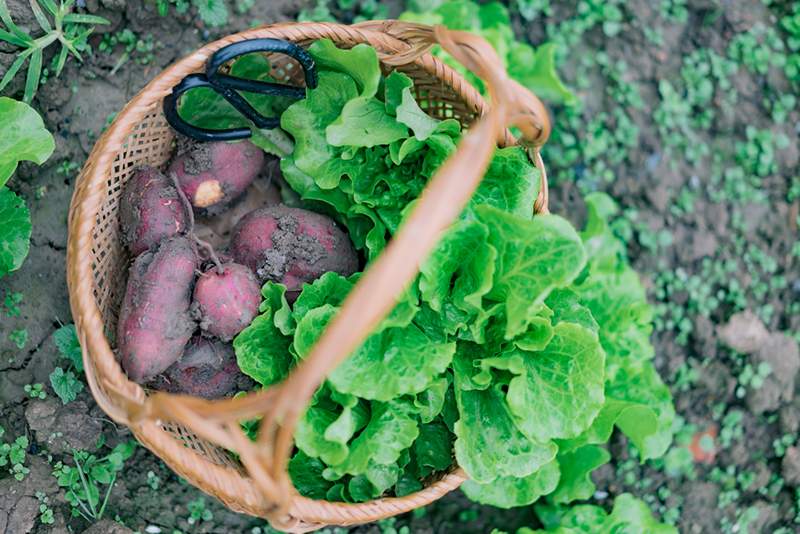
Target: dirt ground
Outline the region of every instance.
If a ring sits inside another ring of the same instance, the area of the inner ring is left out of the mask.
[[[616,32],[599,24],[571,33],[565,22],[576,19],[575,2],[554,2],[544,18],[529,24],[514,13],[517,36],[537,44],[548,38],[565,43],[561,72],[583,102],[578,109],[553,108],[555,133],[544,153],[553,180],[552,209],[578,223],[583,218],[581,195],[598,189],[611,193],[623,210],[614,227],[627,242],[631,261],[644,278],[657,313],[656,363],[673,393],[679,415],[676,444],[665,459],[639,464],[622,437],[612,439],[613,462],[595,473],[596,501],[604,505],[625,490],[647,500],[658,514],[688,532],[800,532],[800,398],[797,394],[800,276],[798,242],[800,112],[783,97],[797,91],[780,68],[736,39],[772,27],[793,2],[773,2],[771,7],[755,0],[700,0],[656,2],[633,0],[622,4],[622,31]],[[33,215],[31,254],[20,271],[0,280],[0,298],[21,292],[18,317],[0,311],[0,423],[7,439],[27,435],[29,473],[22,483],[0,474],[0,532],[129,532],[106,521],[94,524],[70,515],[70,507],[51,472],[53,463],[69,460],[70,449],[105,450],[131,437],[105,417],[86,390],[66,406],[49,390],[49,377],[59,358],[52,336],[57,327],[71,322],[64,270],[67,209],[77,173],[105,125],[140,88],[160,70],[210,39],[260,23],[293,20],[309,2],[285,0],[258,1],[246,14],[233,16],[227,26],[209,31],[189,15],[160,17],[150,1],[84,0],[87,9],[114,22],[91,39],[96,50],[103,36],[130,30],[146,44],[120,65],[123,47],[89,55],[84,65],[70,60],[61,78],[44,84],[34,103],[57,138],[57,152],[43,168],[23,164],[11,186],[25,197]],[[139,446],[117,479],[105,514],[137,532],[267,532],[264,521],[233,513],[178,478],[147,450]],[[534,524],[532,509],[498,510],[477,506],[457,492],[422,511],[356,531],[395,532],[407,526],[411,532],[485,532]],[[47,399],[31,399],[24,386],[44,383]],[[54,514],[51,525],[40,521],[43,494]],[[29,336],[21,350],[8,335],[23,328]],[[10,63],[10,49],[0,48],[0,76]],[[9,1],[14,17],[31,17],[18,2]],[[391,15],[401,12],[400,2],[390,3]]]

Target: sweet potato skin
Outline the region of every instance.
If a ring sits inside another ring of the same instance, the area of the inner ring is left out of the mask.
[[[205,334],[217,337],[224,341],[229,341],[251,323],[258,312],[261,296],[261,287],[253,272],[248,268],[238,263],[227,263],[222,265],[222,274],[214,265],[198,277],[193,294],[192,313]]]
[[[212,213],[220,212],[233,200],[240,196],[254,180],[264,164],[264,152],[248,141],[200,143],[184,140],[179,143],[177,155],[170,165],[169,171],[175,173],[183,191],[194,207],[208,210]]]
[[[233,230],[230,251],[235,260],[253,270],[261,282],[269,280],[285,284],[288,291],[298,291],[305,282],[311,282],[326,272],[335,271],[347,277],[358,269],[358,257],[347,235],[337,227],[333,220],[321,214],[297,208],[292,208],[281,205],[259,209],[245,216]]]
[[[200,336],[195,336],[189,342],[179,360],[173,364],[161,375],[154,380],[152,386],[157,389],[173,393],[185,394],[208,399],[222,398],[236,391],[238,384],[246,379],[237,365],[235,353],[231,344]]]
[[[177,235],[185,231],[187,227],[187,215],[178,195],[178,191],[171,180],[152,167],[143,167],[136,170],[125,186],[120,201],[120,218],[123,242],[134,256],[138,255],[155,246],[164,239]]]
[[[129,278],[119,317],[117,336],[118,352],[123,368],[132,380],[143,383],[164,371],[179,358],[196,328],[196,324],[190,313],[191,298],[198,262],[196,254],[188,238],[182,235],[164,240],[156,249],[145,252],[136,258],[129,271]]]

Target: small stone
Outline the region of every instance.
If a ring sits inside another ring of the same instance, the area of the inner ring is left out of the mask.
[[[800,486],[800,449],[797,447],[788,447],[782,461],[782,473],[787,483],[793,486]]]
[[[757,351],[766,341],[769,336],[769,334],[761,320],[752,312],[746,309],[746,311],[734,314],[726,324],[718,328],[717,332],[722,343],[736,351],[749,354]]]
[[[793,403],[782,408],[779,413],[779,420],[781,429],[784,434],[796,434],[800,428],[800,398],[796,398]]]
[[[68,405],[64,405],[58,400],[50,397],[44,400],[31,403],[26,409],[25,416],[31,429],[35,432],[37,442],[45,444],[49,452],[59,454],[68,453],[75,449],[90,449],[96,444],[102,430],[102,425],[99,419],[92,417],[88,406],[82,401],[74,401]]]

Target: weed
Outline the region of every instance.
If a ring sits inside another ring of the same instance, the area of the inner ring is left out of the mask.
[[[24,328],[11,331],[8,336],[8,339],[16,345],[18,349],[23,349],[27,343],[28,339],[28,330]]]
[[[186,505],[190,514],[186,521],[191,525],[205,521],[205,522],[213,520],[213,514],[210,510],[206,508],[206,503],[204,498],[201,497],[191,501]]]
[[[19,317],[21,313],[19,306],[23,299],[23,294],[19,292],[6,292],[4,300],[4,306],[6,314],[10,317]]]
[[[688,13],[687,0],[661,0],[660,5],[660,15],[667,20],[680,23],[686,23],[688,19]]]
[[[28,384],[23,387],[24,391],[29,398],[34,399],[44,400],[47,396],[47,394],[44,390],[44,385],[41,383],[37,383],[33,384]]]
[[[45,525],[50,525],[54,523],[54,514],[53,510],[49,506],[49,499],[44,492],[38,491],[34,494],[39,502],[40,522]]]
[[[23,100],[29,104],[35,95],[42,79],[44,50],[56,42],[62,44],[59,53],[55,56],[51,67],[56,77],[62,72],[69,54],[82,61],[81,51],[88,47],[87,40],[94,30],[93,25],[104,25],[109,23],[106,19],[92,15],[73,13],[72,10],[75,0],[63,0],[57,5],[55,0],[31,0],[30,6],[37,21],[44,33],[41,37],[35,38],[25,32],[12,21],[6,0],[0,0],[0,17],[5,27],[0,33],[0,41],[4,41],[23,49],[0,82],[0,92],[6,87],[21,69],[25,62],[29,59]]]
[[[746,142],[736,142],[736,161],[748,173],[758,176],[764,177],[778,172],[778,166],[775,157],[776,151],[785,148],[790,144],[787,137],[781,133],[777,134],[768,129],[759,130],[752,126],[746,126]]]
[[[125,461],[133,454],[136,446],[135,442],[126,442],[115,447],[107,456],[100,458],[86,451],[73,450],[74,466],[66,465],[59,461],[54,467],[53,474],[56,478],[60,487],[66,488],[65,497],[72,507],[72,515],[76,517],[80,516],[90,522],[100,521],[106,510],[109,498],[118,474],[123,469]],[[103,495],[103,486],[106,487]]]
[[[0,467],[8,467],[8,472],[18,481],[22,481],[30,471],[24,464],[26,459],[29,442],[27,436],[20,436],[10,443],[0,443]],[[5,433],[5,429],[0,425],[0,440]]]
[[[152,470],[147,472],[147,484],[153,491],[157,491],[161,484],[161,480]]]
[[[54,369],[49,377],[52,388],[62,401],[63,405],[73,401],[84,388],[83,383],[78,379],[78,375],[83,371],[82,353],[74,325],[67,325],[59,328],[53,335],[54,342],[62,358],[69,363],[63,367],[59,366]]]
[[[786,63],[785,45],[774,28],[757,23],[749,31],[736,35],[731,41],[728,48],[728,55],[754,73],[762,75],[766,75],[771,65],[782,69]]]
[[[512,5],[519,13],[522,18],[527,21],[532,21],[540,18],[543,16],[551,16],[553,12],[549,0],[514,0]]]

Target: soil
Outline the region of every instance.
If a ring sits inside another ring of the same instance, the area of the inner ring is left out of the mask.
[[[792,90],[779,68],[758,75],[740,66],[729,78],[738,98],[734,106],[717,93],[710,105],[715,115],[707,128],[691,128],[680,135],[691,140],[686,146],[670,146],[654,115],[664,102],[658,83],[665,80],[680,84],[684,59],[708,48],[724,57],[734,36],[760,25],[775,26],[775,15],[763,3],[750,0],[689,0],[686,20],[668,20],[659,13],[659,2],[633,0],[625,3],[623,31],[609,38],[598,25],[571,47],[560,68],[583,102],[577,127],[571,122],[576,113],[554,107],[555,134],[544,152],[553,182],[550,207],[580,225],[585,217],[580,194],[593,190],[609,191],[623,209],[618,232],[629,240],[628,255],[646,283],[659,320],[653,336],[657,367],[672,390],[681,422],[675,449],[702,450],[688,466],[662,461],[639,464],[624,438],[616,435],[609,444],[615,460],[594,473],[597,490],[593,500],[607,507],[618,493],[628,491],[648,501],[655,511],[689,533],[798,531],[796,493],[800,485],[798,353],[800,282],[797,257],[790,252],[797,239],[798,200],[786,200],[800,157],[800,113],[794,108],[783,121],[774,121],[763,95]],[[22,270],[0,280],[0,297],[21,292],[20,314],[14,317],[0,308],[0,421],[8,438],[27,435],[29,473],[22,482],[0,473],[0,533],[103,533],[136,531],[221,533],[250,532],[264,521],[232,512],[180,479],[143,447],[138,447],[113,487],[104,521],[93,524],[70,514],[70,508],[51,473],[55,461],[71,462],[70,448],[104,451],[132,437],[126,429],[113,424],[98,408],[85,387],[76,400],[64,406],[51,390],[48,376],[62,361],[52,339],[56,328],[71,321],[64,273],[67,211],[77,173],[110,118],[156,73],[209,40],[249,27],[252,23],[293,20],[311,1],[276,0],[259,2],[245,15],[233,15],[228,26],[208,31],[192,14],[160,17],[152,1],[87,0],[77,3],[112,21],[111,27],[100,27],[90,43],[97,49],[101,35],[127,29],[154,42],[152,57],[135,54],[112,73],[123,52],[87,54],[83,65],[71,59],[59,79],[43,84],[34,103],[56,136],[56,153],[44,167],[22,164],[10,186],[25,197],[34,219],[31,252]],[[475,505],[457,491],[420,512],[400,517],[393,526],[408,526],[411,532],[486,532],[535,524],[531,507],[503,511]],[[715,181],[722,169],[750,162],[737,159],[737,143],[744,143],[748,126],[786,136],[790,143],[774,153],[775,167],[756,182],[760,202],[751,193],[735,200],[726,187],[745,186],[748,178]],[[539,44],[549,28],[574,15],[575,7],[552,1],[553,9],[543,22],[529,23],[513,15],[517,36]],[[605,65],[627,64],[622,81],[637,88],[643,105],[621,105],[612,88],[620,84],[595,64],[588,69],[582,60],[606,54]],[[25,1],[8,0],[12,15],[26,29],[37,26]],[[579,145],[596,149],[574,162],[563,156],[571,145],[567,134],[576,134]],[[613,157],[612,148],[632,125],[638,132],[622,158]],[[53,524],[42,524],[37,492],[46,497],[54,513]],[[14,60],[13,48],[0,44],[0,76]],[[587,123],[599,117],[608,129],[603,139],[593,139]],[[28,398],[25,385],[45,383],[46,400]],[[711,153],[691,164],[688,150],[703,144]],[[26,329],[28,338],[21,350],[9,338],[10,332]],[[189,522],[200,498],[209,514],[194,523]],[[742,377],[769,369],[758,388]],[[386,523],[352,529],[356,532],[386,532]],[[595,173],[597,160],[605,164],[609,178]],[[5,93],[21,91],[20,77]],[[392,16],[401,10],[398,2],[390,3]],[[741,528],[745,511],[753,517]]]

